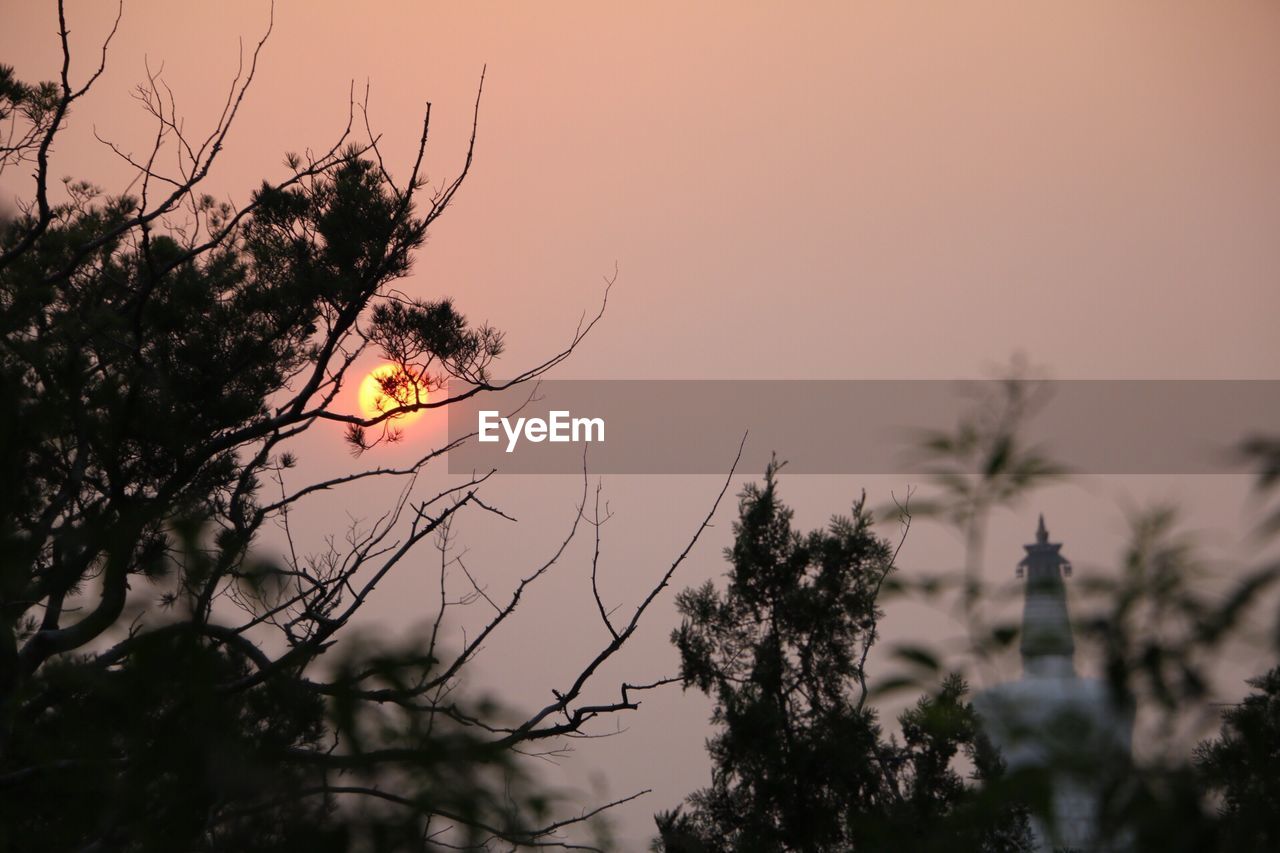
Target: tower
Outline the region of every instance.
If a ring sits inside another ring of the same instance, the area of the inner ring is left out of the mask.
[[[1026,555],[1017,567],[1017,577],[1026,579],[1020,648],[1024,674],[1043,676],[1059,675],[1064,676],[1074,675],[1074,641],[1070,623],[1064,579],[1071,575],[1071,565],[1061,554],[1061,544],[1049,542],[1048,531],[1042,514],[1039,519],[1035,542],[1024,546]]]
[[[1051,541],[1042,515],[1032,544],[1024,546],[1026,553],[1016,572],[1025,581],[1021,637],[1022,677],[996,686],[975,695],[974,704],[990,742],[999,749],[1008,769],[1044,771],[1051,787],[1050,814],[1031,818],[1037,850],[1076,849],[1124,851],[1124,840],[1099,838],[1098,826],[1099,797],[1110,768],[1129,755],[1132,724],[1132,710],[1117,706],[1104,682],[1078,677],[1074,661],[1075,644],[1069,616],[1065,579],[1071,575],[1071,565],[1061,554],[1062,545]]]

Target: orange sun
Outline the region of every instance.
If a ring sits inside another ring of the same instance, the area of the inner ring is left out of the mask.
[[[374,418],[401,406],[428,402],[428,389],[423,381],[394,363],[386,363],[372,370],[362,381],[358,390],[358,403],[361,414],[366,418]],[[421,417],[425,409],[393,416],[397,426],[402,426]]]

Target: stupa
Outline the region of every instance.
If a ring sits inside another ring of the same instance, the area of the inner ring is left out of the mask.
[[[1122,851],[1127,848],[1122,839],[1102,837],[1099,808],[1109,769],[1129,755],[1133,720],[1131,709],[1118,706],[1104,682],[1078,676],[1074,659],[1075,648],[1064,581],[1071,573],[1071,565],[1061,554],[1062,544],[1051,542],[1042,514],[1034,543],[1025,546],[1026,554],[1018,566],[1018,577],[1026,579],[1021,638],[1022,678],[980,692],[973,701],[989,741],[1000,750],[1008,771],[1040,769],[1050,786],[1049,814],[1031,817],[1037,851],[1080,850]]]

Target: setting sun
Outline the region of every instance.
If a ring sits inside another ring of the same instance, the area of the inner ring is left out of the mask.
[[[395,408],[416,403],[425,403],[428,399],[428,389],[424,383],[398,365],[391,363],[386,363],[372,370],[362,381],[358,390],[358,404],[361,414],[366,418],[375,418]],[[424,412],[420,410],[394,416],[397,425],[404,425],[421,417]]]

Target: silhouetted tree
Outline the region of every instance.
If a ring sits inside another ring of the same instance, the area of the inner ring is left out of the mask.
[[[617,700],[582,702],[597,670],[624,644],[683,558],[673,561],[629,618],[607,617],[608,641],[583,653],[581,668],[526,716],[503,715],[462,688],[463,671],[535,583],[560,560],[585,510],[587,484],[564,543],[504,595],[475,586],[463,599],[444,595],[446,573],[459,568],[451,552],[450,523],[464,510],[500,512],[479,498],[483,472],[431,496],[413,492],[419,472],[455,444],[433,449],[403,468],[376,467],[302,486],[291,480],[297,437],[324,421],[344,424],[355,452],[397,437],[397,417],[451,402],[435,394],[450,378],[467,382],[469,396],[535,379],[568,356],[601,316],[581,326],[565,349],[499,386],[488,377],[503,336],[466,320],[448,300],[412,300],[388,288],[407,274],[430,225],[447,209],[471,166],[475,132],[459,175],[428,193],[423,175],[430,107],[406,178],[392,178],[372,133],[356,142],[351,129],[364,107],[353,100],[346,131],[319,154],[287,156],[285,177],[263,183],[240,208],[218,201],[201,189],[249,90],[266,36],[252,49],[208,137],[189,138],[162,81],[153,75],[137,92],[155,131],[153,151],[141,158],[110,148],[138,170],[132,194],[112,196],[81,180],[50,186],[55,142],[105,66],[108,50],[84,83],[73,84],[65,13],[56,8],[63,62],[59,80],[30,85],[0,66],[0,170],[30,168],[35,184],[20,214],[0,224],[0,812],[0,849],[102,851],[428,849],[439,843],[558,844],[561,829],[600,811],[580,808],[557,820],[554,800],[523,777],[515,754],[577,734],[595,717],[637,707],[636,692],[654,685],[622,685]],[[406,483],[384,512],[311,557],[289,551],[279,564],[255,558],[253,549],[266,525],[290,531],[308,496],[374,477]],[[352,637],[349,626],[383,579],[424,542],[439,548],[440,609],[428,634],[400,647]],[[353,364],[367,351],[379,352],[418,381],[385,381],[389,403],[377,417],[343,412],[337,402]],[[460,650],[446,654],[441,629],[447,607],[470,601],[494,613]]]
[[[1248,682],[1257,691],[1224,713],[1220,736],[1199,746],[1195,761],[1209,789],[1221,797],[1223,849],[1246,851],[1266,851],[1280,849],[1280,754],[1280,667]]]
[[[792,527],[792,512],[779,500],[776,462],[766,470],[763,486],[751,485],[742,493],[734,544],[725,554],[732,565],[723,594],[710,583],[681,593],[676,600],[685,621],[672,637],[680,652],[683,683],[713,697],[715,736],[707,743],[713,766],[711,786],[692,795],[683,809],[658,816],[659,850],[772,851],[1021,849],[1023,837],[1019,814],[1006,807],[984,819],[967,807],[976,796],[954,765],[958,756],[968,755],[983,773],[998,774],[998,763],[979,753],[976,720],[959,676],[946,677],[936,695],[927,696],[900,716],[902,739],[885,736],[870,703],[866,667],[881,615],[877,596],[893,568],[894,548],[873,532],[871,514],[860,499],[848,517],[835,517],[828,528],[803,535]]]

